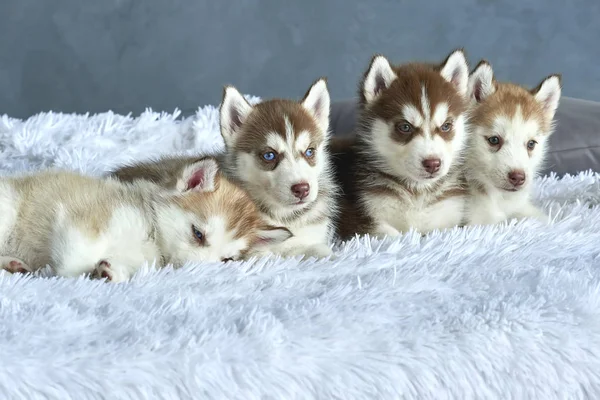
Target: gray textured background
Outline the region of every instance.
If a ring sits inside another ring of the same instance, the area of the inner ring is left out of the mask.
[[[357,81],[373,52],[382,52],[397,62],[415,59],[438,60],[456,46],[466,47],[472,63],[485,56],[492,62],[499,78],[534,86],[545,75],[556,72],[564,73],[564,95],[600,101],[600,0],[530,0],[508,1],[484,0],[371,0],[367,1],[327,0],[0,0],[0,112],[22,118],[41,111],[86,112],[117,111],[138,113],[148,106],[158,110],[172,111],[176,106],[188,113],[200,105],[219,103],[223,84],[235,84],[244,92],[264,97],[279,96],[300,97],[316,77],[328,75],[333,98],[338,99],[354,96]]]

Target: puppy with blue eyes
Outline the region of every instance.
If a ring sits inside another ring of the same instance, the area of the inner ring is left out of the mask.
[[[286,228],[292,233],[292,237],[276,245],[255,248],[254,255],[273,253],[285,256],[305,255],[323,258],[331,254],[330,245],[334,235],[333,218],[336,214],[336,197],[337,189],[333,179],[328,150],[329,130],[330,97],[325,79],[319,79],[311,87],[301,101],[278,99],[266,100],[252,106],[238,90],[231,86],[225,87],[220,112],[220,126],[225,145],[225,152],[218,155],[219,163],[225,174],[248,193],[258,207],[266,223]],[[194,161],[194,157],[181,157],[173,156],[123,167],[113,172],[113,176],[123,180],[149,179],[163,186],[172,187],[174,183],[173,177],[186,165]]]
[[[469,190],[469,197],[466,209],[466,224],[478,225],[499,223],[507,219],[533,217],[546,221],[547,217],[531,200],[532,182],[540,169],[547,151],[547,142],[554,129],[554,118],[561,95],[561,75],[552,75],[545,78],[535,89],[529,90],[514,84],[497,82],[490,64],[483,59],[472,72],[469,79],[468,92],[471,103],[470,122],[472,133],[469,141],[464,171]]]

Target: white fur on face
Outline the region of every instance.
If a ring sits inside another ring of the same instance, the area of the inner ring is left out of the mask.
[[[520,105],[513,116],[509,117],[500,115],[495,118],[492,128],[475,127],[473,141],[469,150],[469,169],[467,173],[477,178],[480,182],[487,183],[496,188],[503,190],[509,190],[513,188],[508,179],[508,174],[512,171],[525,171],[526,179],[521,189],[525,188],[530,184],[537,173],[545,155],[545,148],[548,135],[542,131],[539,122],[535,119],[524,119]],[[502,138],[502,147],[497,151],[490,145],[487,139],[493,135]],[[537,143],[533,151],[528,152],[527,143],[534,139]]]
[[[318,144],[315,148],[315,158],[316,162],[314,167],[310,165],[303,155],[306,150],[311,147],[312,139],[311,133],[306,131],[299,133],[296,139],[292,125],[287,116],[282,116],[285,120],[286,131],[285,138],[275,132],[265,135],[265,147],[271,148],[279,154],[282,159],[274,170],[270,171],[263,170],[260,166],[261,160],[254,154],[245,153],[238,156],[237,161],[237,172],[245,187],[254,199],[268,207],[275,213],[279,210],[286,212],[303,209],[316,200],[319,188],[319,178],[325,169],[325,160],[324,155],[325,143]],[[301,183],[308,183],[310,187],[309,195],[303,200],[302,204],[298,204],[298,199],[292,194],[291,186]]]
[[[421,109],[411,104],[405,105],[402,111],[404,119],[416,128],[420,128],[422,132],[406,144],[398,144],[393,138],[395,126],[379,119],[375,120],[372,127],[372,141],[375,151],[383,157],[388,167],[393,174],[413,181],[415,185],[429,185],[447,174],[450,168],[458,157],[464,146],[466,140],[465,125],[465,118],[461,115],[453,120],[454,138],[450,141],[444,140],[440,135],[434,134],[435,130],[444,124],[447,120],[449,107],[447,103],[438,103],[432,113],[425,88],[422,88]],[[439,159],[441,163],[440,170],[432,176],[424,168],[422,163],[426,159]]]
[[[204,221],[193,213],[187,212],[176,206],[170,206],[162,207],[157,211],[161,234],[161,238],[167,262],[179,265],[189,260],[194,261],[220,261],[227,258],[238,259],[241,253],[249,247],[249,240],[245,237],[234,239],[236,232],[227,229],[227,215],[212,215]],[[201,245],[197,242],[192,229],[193,224],[205,237],[205,245]]]

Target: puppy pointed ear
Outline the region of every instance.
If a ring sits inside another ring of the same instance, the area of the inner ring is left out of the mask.
[[[205,192],[212,192],[216,190],[219,177],[219,168],[216,158],[208,157],[187,166],[183,170],[177,182],[177,190],[180,192],[194,191]]]
[[[284,227],[277,227],[268,225],[259,229],[257,239],[254,245],[257,248],[261,248],[282,243],[293,236],[290,230]]]
[[[226,86],[224,89],[222,102],[220,108],[220,123],[221,133],[226,146],[228,147],[235,142],[240,129],[253,108],[239,91],[234,86]]]
[[[312,85],[305,95],[302,101],[304,108],[310,112],[317,122],[320,129],[327,134],[329,127],[330,103],[330,98],[326,78],[320,78]]]
[[[468,82],[468,98],[472,101],[479,103],[496,91],[496,85],[493,70],[491,64],[485,60],[481,60],[470,75]]]
[[[365,102],[368,104],[377,99],[385,89],[389,88],[392,83],[397,77],[387,58],[382,55],[375,55],[372,59],[370,64],[364,76],[361,87],[361,94]]]
[[[453,84],[461,95],[466,97],[469,77],[469,69],[464,50],[458,49],[451,52],[442,64],[440,69],[440,73],[444,79]]]
[[[561,86],[562,82],[562,78],[560,74],[555,74],[547,77],[535,88],[531,92],[537,101],[542,105],[545,116],[548,120],[552,120],[558,107],[562,91]]]

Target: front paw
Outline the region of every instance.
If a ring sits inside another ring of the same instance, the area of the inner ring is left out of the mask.
[[[17,258],[5,256],[0,256],[0,268],[12,274],[19,273],[23,274],[32,273],[33,271],[25,262]]]
[[[285,251],[282,256],[287,257],[291,257],[304,256],[301,258],[306,259],[311,257],[319,259],[328,257],[332,255],[332,251],[327,245],[323,244],[319,244],[310,246],[303,247],[299,247]]]
[[[550,222],[550,216],[546,214],[541,210],[536,207],[531,207],[529,208],[523,212],[516,215],[516,218],[521,219],[530,218],[543,223],[546,224]]]
[[[493,212],[480,212],[478,213],[473,213],[469,216],[467,222],[466,220],[465,226],[479,226],[494,225],[502,222],[506,220],[507,216],[501,213],[497,212],[491,213]]]
[[[121,268],[116,268],[107,261],[102,259],[96,266],[94,270],[91,275],[92,279],[104,279],[108,281],[116,283],[126,281],[128,278],[127,274],[125,274]]]
[[[386,223],[380,223],[370,235],[370,236],[380,238],[388,237],[392,238],[401,235],[401,232],[392,226]]]
[[[325,258],[331,256],[333,252],[329,246],[322,244],[318,245],[315,245],[308,248],[307,248],[305,252],[304,251],[305,257],[313,257],[318,259],[323,258]]]

